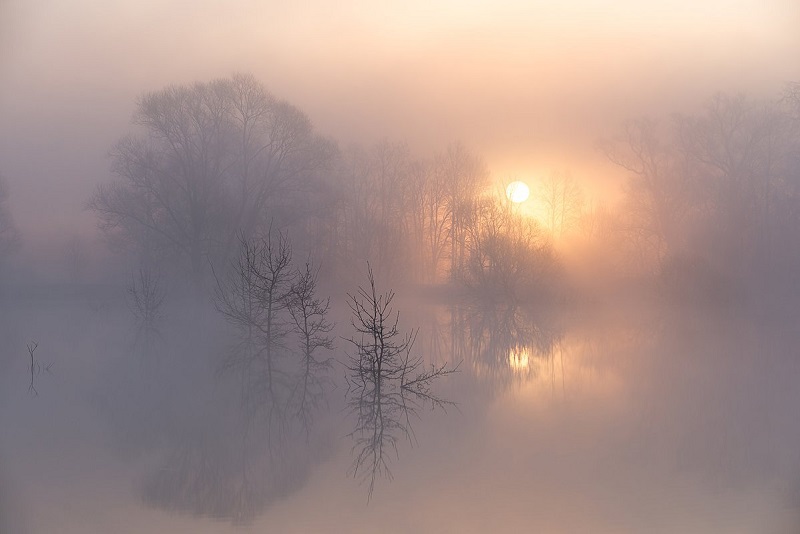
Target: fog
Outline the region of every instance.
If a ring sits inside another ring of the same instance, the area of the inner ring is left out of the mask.
[[[800,8],[791,1],[631,2],[346,2],[135,2],[0,0],[0,426],[0,532],[579,532],[798,532],[800,519],[798,303],[800,299]]]

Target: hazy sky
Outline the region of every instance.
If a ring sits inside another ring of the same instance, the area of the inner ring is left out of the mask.
[[[0,0],[0,170],[10,184],[13,212],[24,235],[64,235],[76,220],[81,228],[92,228],[93,217],[80,209],[96,184],[108,178],[107,149],[127,130],[136,97],[169,84],[205,80],[239,71],[251,71],[273,91],[306,111],[320,131],[344,142],[402,138],[424,155],[460,139],[484,156],[498,180],[511,176],[533,181],[553,168],[566,168],[590,183],[609,171],[592,147],[597,136],[612,133],[626,117],[693,109],[717,90],[775,96],[786,81],[800,81],[800,4],[797,0],[561,1],[322,1],[288,2],[245,0]]]

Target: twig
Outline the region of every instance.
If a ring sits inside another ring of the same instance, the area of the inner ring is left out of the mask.
[[[34,376],[36,373],[36,369],[37,363],[35,362],[34,353],[38,346],[38,342],[33,341],[27,344],[27,348],[30,356],[30,384],[28,389],[29,393],[35,396],[38,396],[38,392],[35,387],[34,382]],[[49,365],[48,368],[49,371]]]

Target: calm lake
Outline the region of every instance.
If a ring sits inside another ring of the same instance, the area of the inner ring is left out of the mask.
[[[9,301],[2,313],[0,476],[0,525],[4,532],[36,533],[139,532],[578,532],[789,533],[800,525],[800,352],[796,324],[755,311],[681,307],[651,302],[585,306],[560,312],[506,304],[434,305],[398,300],[400,333],[419,328],[411,353],[424,357],[424,364],[458,364],[458,371],[432,381],[430,393],[442,402],[437,406],[397,389],[365,394],[346,368],[353,330],[345,313],[336,318],[334,360],[325,377],[322,401],[306,425],[299,425],[290,415],[274,416],[268,395],[245,398],[242,376],[221,370],[219,362],[235,341],[210,306],[174,306],[167,310],[161,330],[142,344],[122,297],[111,293],[96,297],[24,298]],[[29,344],[35,341],[32,378]]]

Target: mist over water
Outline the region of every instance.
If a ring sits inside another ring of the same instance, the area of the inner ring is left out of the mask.
[[[797,308],[800,298],[800,72],[797,67],[799,10],[787,2],[602,3],[576,1],[553,7],[534,2],[369,4],[283,6],[206,2],[189,9],[174,3],[4,2],[0,7],[0,434],[0,532],[605,532],[792,533],[800,529],[800,362]]]
[[[127,309],[118,301],[109,303],[102,319],[85,304],[49,302],[47,318],[65,327],[39,346],[41,362],[55,361],[52,372],[35,375],[38,397],[28,396],[24,362],[17,360],[5,370],[3,423],[15,431],[3,433],[4,519],[12,532],[182,530],[210,532],[273,528],[289,532],[386,530],[391,532],[457,530],[481,532],[493,525],[492,515],[501,513],[503,529],[618,532],[663,531],[789,532],[797,519],[798,427],[792,410],[797,400],[797,334],[791,326],[755,321],[749,316],[722,317],[671,308],[635,307],[598,314],[569,313],[546,324],[522,311],[511,328],[507,318],[512,311],[416,304],[406,320],[426,317],[415,344],[440,348],[435,357],[460,358],[460,372],[439,385],[438,392],[458,407],[414,413],[412,440],[400,439],[388,459],[392,477],[379,477],[369,503],[366,483],[351,474],[353,455],[350,433],[356,421],[344,407],[348,393],[340,386],[308,435],[301,432],[277,440],[255,422],[243,423],[235,380],[214,374],[210,362],[225,346],[221,332],[201,334],[176,317],[164,342],[166,350],[156,372],[144,370],[127,342],[133,336]],[[42,312],[21,310],[5,321],[18,326],[44,320]],[[193,340],[181,339],[180,332],[194,332]]]

